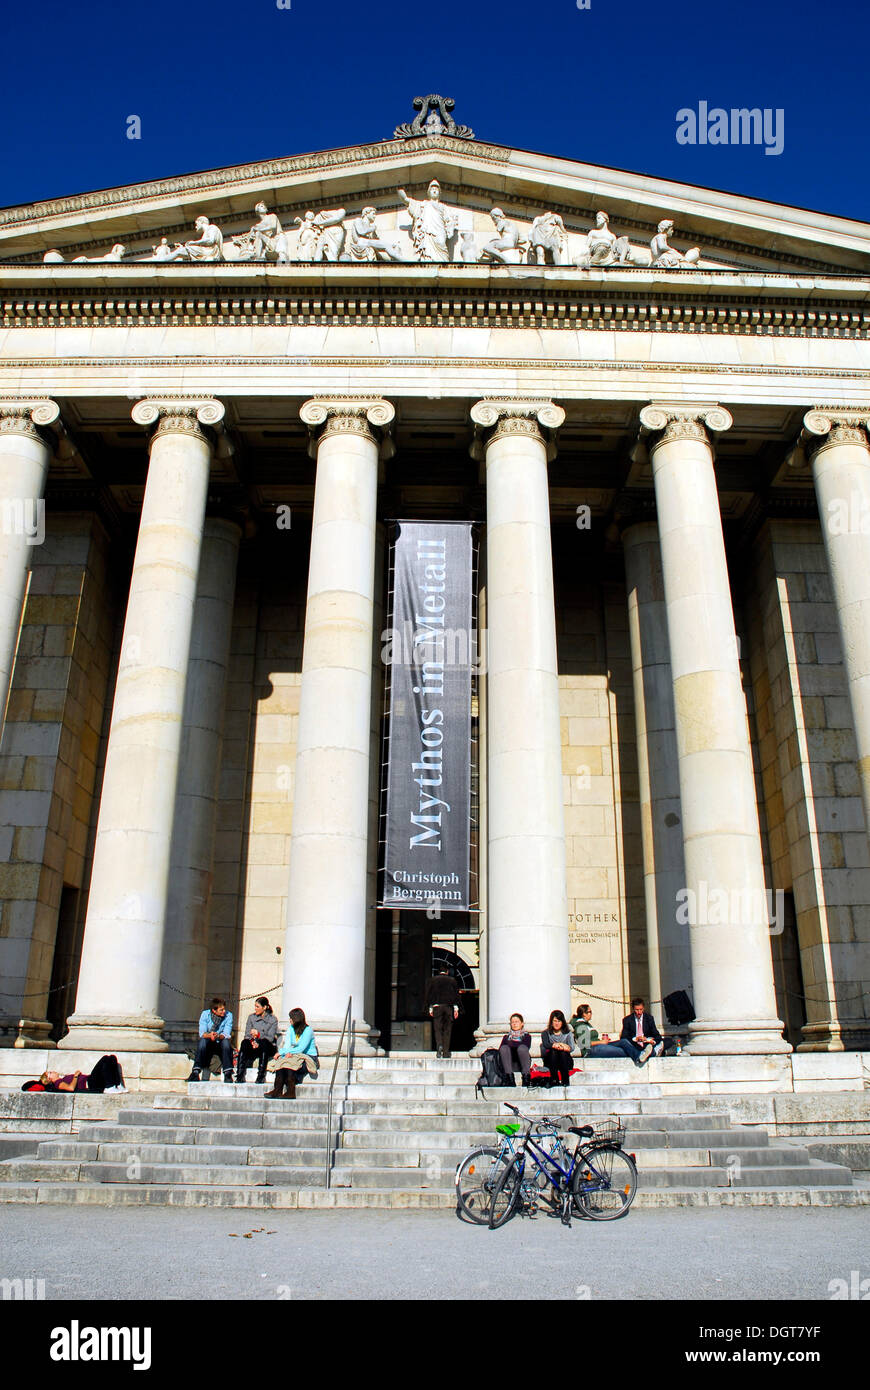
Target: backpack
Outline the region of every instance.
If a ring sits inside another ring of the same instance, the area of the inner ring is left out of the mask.
[[[488,1049],[481,1055],[482,1072],[476,1083],[476,1090],[482,1092],[485,1087],[514,1087],[513,1076],[506,1075],[498,1049]]]
[[[688,995],[685,991],[680,990],[669,994],[662,1002],[668,1022],[671,1026],[680,1026],[690,1023],[695,1020],[696,1016]]]

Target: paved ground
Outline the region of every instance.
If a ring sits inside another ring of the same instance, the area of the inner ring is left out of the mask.
[[[496,1233],[462,1223],[452,1213],[352,1211],[252,1213],[216,1210],[114,1209],[21,1205],[0,1208],[0,1278],[45,1279],[45,1299],[192,1299],[206,1277],[212,1296],[322,1299],[372,1297],[429,1300],[504,1296],[507,1271],[526,1297],[552,1281],[554,1268],[560,1271],[553,1296],[566,1278],[566,1299],[625,1299],[627,1271],[638,1267],[651,1272],[648,1287],[631,1290],[638,1299],[830,1299],[829,1281],[870,1279],[870,1208],[638,1211],[615,1223],[574,1222],[569,1231],[550,1218],[516,1219]],[[266,1228],[246,1240],[243,1233]]]

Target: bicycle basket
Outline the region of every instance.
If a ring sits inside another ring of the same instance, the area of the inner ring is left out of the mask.
[[[625,1137],[626,1127],[620,1116],[611,1115],[594,1124],[594,1134],[591,1142],[611,1144],[621,1148]]]

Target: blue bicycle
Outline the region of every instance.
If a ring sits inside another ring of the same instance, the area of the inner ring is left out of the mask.
[[[632,1203],[637,1189],[637,1170],[633,1157],[621,1149],[626,1129],[618,1116],[609,1117],[595,1128],[590,1125],[568,1127],[568,1132],[577,1136],[579,1143],[563,1167],[564,1155],[549,1154],[532,1136],[533,1121],[509,1103],[508,1107],[525,1125],[523,1136],[511,1159],[502,1165],[489,1205],[489,1227],[494,1230],[502,1226],[518,1211],[530,1208],[528,1167],[560,1216],[563,1224],[570,1226],[572,1213],[595,1220],[614,1220],[626,1215]]]
[[[486,1225],[489,1221],[492,1196],[500,1177],[516,1153],[515,1142],[522,1129],[520,1122],[508,1122],[496,1125],[496,1131],[500,1137],[500,1146],[476,1146],[456,1165],[455,1184],[458,1216],[477,1224]],[[566,1148],[556,1120],[543,1116],[533,1122],[535,1135],[551,1157],[567,1162],[570,1156]],[[530,1206],[534,1201],[534,1189],[542,1180],[532,1171],[525,1180],[527,1188],[526,1199]],[[562,1120],[571,1120],[571,1116],[561,1116]]]

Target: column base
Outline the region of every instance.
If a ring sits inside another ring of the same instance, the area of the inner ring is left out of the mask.
[[[749,1020],[744,1023],[696,1020],[688,1025],[689,1045],[684,1051],[693,1056],[758,1055],[791,1054],[793,1047],[782,1035],[783,1024],[779,1020],[773,1019],[769,1021]]]
[[[325,1019],[327,1020],[308,1020],[313,1032],[319,1056],[334,1058],[338,1049],[341,1039],[343,1020]],[[367,1056],[384,1055],[377,1045],[380,1033],[363,1019],[354,1019],[352,1023],[354,1056]],[[346,1055],[348,1040],[346,1032],[341,1047],[342,1056]],[[291,1026],[285,1022],[282,1026],[282,1035],[286,1037],[286,1029]]]
[[[102,1053],[137,1052],[169,1052],[169,1043],[160,1035],[165,1022],[157,1016],[117,1016],[107,1015],[89,1016],[73,1014],[68,1021],[69,1030],[58,1045],[68,1050],[98,1051]]]
[[[795,1049],[799,1052],[830,1052],[861,1051],[870,1049],[870,1020],[863,1018],[851,1018],[853,1019],[823,1020],[805,1024],[801,1030],[804,1039]]]
[[[57,1044],[48,1036],[53,1025],[47,1020],[19,1018],[8,1016],[0,1016],[0,1047],[53,1049]]]

